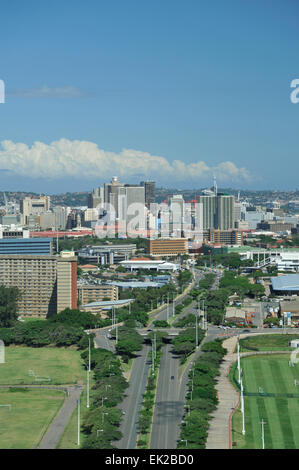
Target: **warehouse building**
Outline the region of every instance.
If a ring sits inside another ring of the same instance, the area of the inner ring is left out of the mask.
[[[282,276],[272,277],[271,280],[271,288],[272,292],[279,295],[279,294],[284,295],[291,295],[295,294],[299,295],[299,274],[287,274]]]

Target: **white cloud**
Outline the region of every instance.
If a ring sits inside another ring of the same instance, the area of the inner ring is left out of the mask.
[[[9,170],[19,175],[37,178],[61,178],[70,177],[91,179],[98,178],[102,180],[117,174],[121,180],[131,176],[154,178],[158,181],[169,182],[175,181],[198,182],[216,175],[218,182],[237,182],[251,179],[248,171],[244,168],[239,168],[232,162],[226,161],[214,166],[210,166],[203,161],[187,164],[180,160],[175,160],[171,163],[163,157],[132,149],[124,149],[119,153],[110,152],[99,148],[95,143],[85,141],[61,139],[48,145],[37,141],[30,147],[23,143],[17,143],[7,140],[1,142],[0,153],[0,168]]]
[[[28,98],[76,98],[80,97],[85,96],[85,93],[80,89],[74,86],[56,87],[49,87],[46,85],[38,88],[13,90],[7,93],[10,95]]]

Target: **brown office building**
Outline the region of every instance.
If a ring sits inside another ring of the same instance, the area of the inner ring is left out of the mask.
[[[153,239],[155,240],[149,239],[147,241],[147,253],[152,256],[172,256],[188,254],[188,241],[186,238],[166,239],[158,239]]]
[[[21,292],[22,297],[19,303],[19,315],[26,317],[37,317],[44,318],[58,313],[66,308],[77,308],[77,258],[71,254],[62,253],[61,256],[45,255],[0,255],[0,284],[10,287],[17,287]]]
[[[204,232],[204,241],[206,241],[218,244],[229,245],[243,245],[243,233],[242,231],[234,230],[224,230],[214,229],[210,229]]]
[[[93,302],[103,301],[104,299],[107,300],[107,299],[111,301],[118,300],[118,287],[111,285],[85,285],[78,287],[78,298],[80,305],[84,305]]]

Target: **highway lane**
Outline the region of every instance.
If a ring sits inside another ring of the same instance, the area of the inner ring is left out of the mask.
[[[171,353],[172,345],[168,344],[163,348],[163,352],[160,365],[159,378],[157,387],[156,402],[154,413],[150,447],[150,449],[171,449],[176,448],[176,442],[178,435],[176,423],[180,420],[183,413],[184,402],[179,400],[178,396],[179,370],[179,359]]]
[[[185,397],[188,390],[188,376],[192,363],[188,364],[182,376],[180,376],[179,365],[179,360],[172,352],[172,344],[167,344],[163,351],[157,388],[156,403],[154,414],[152,433],[150,449],[176,449],[180,431],[180,425],[185,413]],[[201,345],[216,338],[221,330],[216,327],[212,327],[203,341]],[[193,362],[202,353],[199,347],[193,358]]]
[[[120,449],[136,449],[137,432],[138,414],[142,405],[143,395],[145,392],[150,365],[151,364],[148,355],[151,349],[150,345],[145,345],[142,351],[138,353],[138,356],[134,359],[129,383],[129,387],[126,391],[126,396],[122,403],[119,406],[122,412],[125,412],[122,422],[120,426],[120,430],[123,434],[122,439],[116,442],[115,446]]]

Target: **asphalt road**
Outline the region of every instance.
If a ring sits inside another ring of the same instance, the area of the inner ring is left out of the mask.
[[[178,428],[177,423],[180,422],[184,407],[184,401],[179,399],[179,359],[171,353],[172,345],[168,344],[164,347],[161,360],[154,413],[150,447],[150,449],[172,449],[176,447],[175,443],[178,437]]]
[[[152,433],[150,447],[152,449],[176,449],[180,431],[180,425],[185,413],[185,398],[188,388],[188,376],[192,363],[189,363],[181,376],[179,369],[180,365],[178,357],[172,353],[172,344],[167,344],[163,349],[163,353],[161,361],[157,389],[156,401],[153,420]],[[222,332],[216,327],[211,327],[202,343],[215,339]],[[192,360],[195,360],[201,352],[199,347]]]
[[[118,407],[125,413],[119,430],[123,433],[123,438],[115,443],[116,447],[120,449],[136,449],[138,414],[142,405],[143,395],[145,392],[150,365],[150,361],[148,355],[151,349],[150,345],[145,345],[143,349],[134,360],[129,383],[129,387],[126,391],[126,396],[122,403]]]

